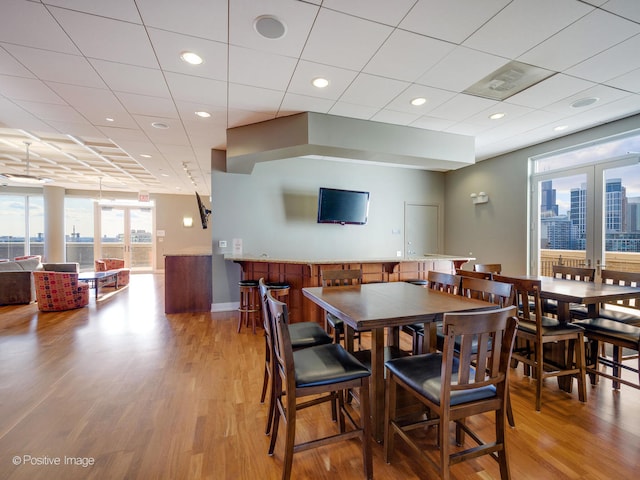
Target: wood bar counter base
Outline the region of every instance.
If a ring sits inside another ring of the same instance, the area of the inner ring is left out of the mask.
[[[475,259],[470,257],[432,254],[407,258],[349,259],[297,259],[273,258],[266,256],[253,256],[248,254],[243,256],[225,255],[225,259],[239,264],[241,268],[241,279],[253,279],[264,278],[268,282],[286,282],[290,284],[289,309],[291,322],[314,320],[323,325],[323,311],[304,297],[301,292],[302,288],[320,286],[322,269],[360,269],[362,273],[362,283],[373,283],[403,281],[411,279],[427,279],[427,271],[434,270],[454,274],[456,266]]]
[[[185,254],[183,255],[165,255],[165,313],[211,312],[212,300],[212,254]]]

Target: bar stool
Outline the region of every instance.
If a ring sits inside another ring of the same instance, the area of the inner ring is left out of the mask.
[[[239,318],[237,330],[237,333],[240,333],[242,327],[243,321],[248,328],[250,319],[251,321],[253,334],[256,334],[256,317],[260,309],[259,288],[259,284],[257,280],[242,280],[239,282],[240,298],[240,304],[238,309],[239,313]]]
[[[288,308],[290,308],[289,301],[290,284],[283,282],[267,282],[266,284],[272,295],[275,299],[286,304]]]

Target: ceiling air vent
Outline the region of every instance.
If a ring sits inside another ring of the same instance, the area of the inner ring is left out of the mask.
[[[468,88],[463,93],[500,101],[508,98],[554,75],[556,72],[514,61],[508,63]]]

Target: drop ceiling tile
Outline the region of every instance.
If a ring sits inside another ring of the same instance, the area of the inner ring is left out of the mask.
[[[400,28],[408,30],[457,44],[461,43],[470,35],[495,15],[508,4],[510,0],[491,0],[480,2],[473,0],[460,0],[453,2],[446,0],[419,0],[400,24]]]
[[[171,97],[165,78],[161,70],[141,67],[94,59],[89,61],[107,85],[109,89],[115,92],[121,92],[148,95],[165,98]]]
[[[90,63],[82,56],[54,52],[15,45],[6,45],[5,47],[14,57],[19,59],[21,63],[42,80],[59,82],[92,87],[104,88],[105,84],[92,67]]]
[[[603,9],[610,12],[634,21],[640,24],[640,8],[636,0],[610,0],[606,2],[601,0],[598,4],[601,4]]]
[[[4,42],[51,50],[52,51],[79,54],[78,50],[69,37],[41,3],[21,0],[2,0],[2,15],[0,15],[0,42]]]
[[[593,7],[574,0],[538,0],[534,2],[526,0],[515,0],[508,5],[494,17],[463,42],[464,46],[507,58],[516,58],[563,29],[593,10]],[[535,28],[527,28],[528,25],[535,25]]]
[[[282,104],[279,114],[279,116],[286,115],[308,111],[320,113],[328,113],[334,104],[335,100],[313,97],[309,97],[292,93],[287,93],[284,98]]]
[[[380,109],[378,108],[353,104],[341,101],[338,101],[331,109],[328,113],[334,115],[367,120],[371,118]]]
[[[451,91],[415,84],[411,85],[394,98],[385,108],[392,110],[411,114],[416,112],[420,115],[424,115],[443,103],[454,97],[455,93]],[[425,98],[426,102],[423,105],[417,106],[412,105],[410,101],[416,98]]]
[[[158,64],[145,30],[143,26],[130,23],[52,7],[51,12],[67,34],[73,38],[75,43],[85,56],[98,59],[107,60],[152,68],[157,68]]]
[[[41,103],[26,101],[16,101],[15,103],[39,118],[45,121],[57,121],[73,123],[82,123],[86,121],[78,112],[68,105],[56,105],[48,103]]]
[[[221,81],[188,75],[168,72],[165,76],[174,100],[196,103],[201,102],[205,104],[223,106],[227,106],[227,87],[226,83]]]
[[[631,93],[602,85],[595,85],[593,87],[562,99],[562,100],[545,106],[544,109],[547,111],[557,112],[566,115],[571,115],[580,114],[599,107],[604,104],[622,99],[631,95]],[[596,98],[599,100],[591,105],[583,107],[575,108],[570,105],[574,102],[585,98]]]
[[[196,37],[223,42],[227,42],[227,4],[228,0],[181,0],[178,4],[169,1],[161,2],[154,0],[136,0],[136,4],[140,12],[145,25],[168,31],[186,34]],[[175,8],[177,4],[180,8]]]
[[[365,74],[360,74],[349,87],[345,92],[340,99],[341,102],[349,103],[378,108],[384,107],[410,85],[407,82]]]
[[[639,68],[613,79],[606,82],[606,84],[613,87],[618,88],[631,92],[636,93],[640,93],[640,68]]]
[[[493,105],[489,108],[469,117],[465,121],[466,123],[493,128],[498,127],[519,117],[532,112],[531,108],[504,102],[501,102]],[[506,115],[502,118],[493,120],[489,117],[496,113],[502,113]]]
[[[227,80],[227,45],[220,42],[198,38],[192,36],[180,34],[149,28],[147,31],[152,42],[154,51],[163,70],[167,72],[173,72],[219,80]],[[180,54],[186,51],[190,51],[196,53],[204,59],[203,63],[199,65],[189,64],[181,59]]]
[[[151,96],[125,93],[116,93],[115,95],[120,101],[128,113],[132,115],[148,115],[166,118],[179,118],[174,102],[170,99],[155,97]]]
[[[160,117],[155,117],[139,115],[134,115],[134,119],[141,129],[145,132],[146,136],[157,145],[160,150],[162,145],[189,146],[188,138],[181,123],[178,119],[168,119]],[[164,129],[159,129],[152,126],[153,123],[161,123],[165,124],[170,128]]]
[[[40,102],[61,105],[65,103],[47,84],[37,79],[24,78],[5,75],[0,75],[0,94],[8,98],[15,100],[25,100],[33,102]]]
[[[469,136],[476,136],[489,128],[487,127],[476,124],[472,124],[463,122],[459,122],[452,125],[444,130],[445,132],[452,133]]]
[[[390,27],[324,9],[322,9],[318,15],[301,56],[305,60],[321,63],[358,71],[362,69],[392,32]]]
[[[416,3],[415,0],[394,0],[392,3],[387,0],[351,0],[347,2],[343,0],[325,0],[322,3],[323,7],[379,23],[392,26],[396,26],[410,10],[412,6]]]
[[[5,75],[24,77],[32,78],[35,76],[17,60],[11,55],[8,52],[5,48],[13,46],[10,44],[0,44],[0,74]]]
[[[629,58],[635,58],[640,50],[640,35],[637,35],[576,65],[565,72],[566,74],[579,77],[593,82],[602,83],[629,72],[639,66],[637,62],[630,62]]]
[[[277,112],[284,96],[284,92],[280,91],[258,88],[250,86],[234,84],[229,84],[229,108],[251,110],[264,113],[271,112]],[[275,114],[270,117],[274,118]]]
[[[229,9],[229,44],[294,57],[299,56],[307,40],[308,33],[314,22],[319,7],[305,2],[295,2],[280,0],[273,0],[268,2],[257,2],[253,0],[232,0]],[[267,39],[258,34],[254,27],[254,23],[257,18],[264,15],[273,15],[285,25],[286,32],[284,37],[279,39]]]
[[[505,102],[539,109],[573,95],[577,94],[594,86],[592,82],[561,74],[557,74],[505,100]]]
[[[98,1],[74,0],[45,0],[43,3],[76,11],[129,22],[138,23],[142,23],[136,7],[136,3],[129,0],[109,0],[108,2]]]
[[[567,27],[552,37],[520,56],[517,60],[530,64],[557,71],[563,71],[631,37],[640,33],[640,25],[600,10],[596,10]]]
[[[419,118],[410,124],[412,126],[430,130],[439,131],[443,131],[447,128],[451,126],[455,123],[454,121],[425,115]]]
[[[492,55],[479,51],[460,46],[456,48],[437,64],[430,69],[415,82],[417,83],[456,92],[462,92],[477,81],[506,64],[509,60],[502,57]]]
[[[230,108],[228,111],[228,124],[227,128],[231,128],[269,120],[275,118],[272,112],[260,112],[237,108]]]
[[[59,121],[52,120],[48,122],[48,123],[59,131],[70,135],[83,137],[86,136],[102,136],[102,132],[94,126],[87,122],[73,123],[75,122]]]
[[[402,30],[395,30],[364,68],[364,72],[385,77],[412,82],[453,50],[454,46],[450,43],[445,42]]]
[[[229,46],[229,66],[230,70],[229,81],[238,84],[256,86],[269,89],[285,91],[291,79],[297,62],[295,58],[247,49],[241,47]]]
[[[302,60],[300,60],[295,69],[288,88],[289,93],[304,95],[309,97],[331,99],[335,100],[340,97],[355,78],[358,72]],[[329,81],[329,85],[324,88],[318,88],[312,85],[312,80],[316,78],[324,78]]]
[[[429,115],[433,116],[456,121],[463,121],[467,118],[479,112],[489,108],[497,103],[496,101],[473,96],[465,94],[457,94],[456,96],[432,110]]]

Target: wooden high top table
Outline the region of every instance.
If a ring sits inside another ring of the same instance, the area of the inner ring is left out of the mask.
[[[384,330],[388,327],[396,327],[416,323],[425,323],[424,350],[431,350],[430,326],[436,321],[441,319],[443,313],[493,309],[498,306],[486,302],[440,292],[403,282],[392,282],[339,287],[311,287],[302,289],[303,295],[328,312],[343,320],[347,326],[356,331],[371,331],[372,344],[371,361],[371,404],[373,435],[378,442],[382,442],[384,430],[384,408],[385,394],[384,371]],[[397,336],[389,335],[390,343],[397,341]]]

